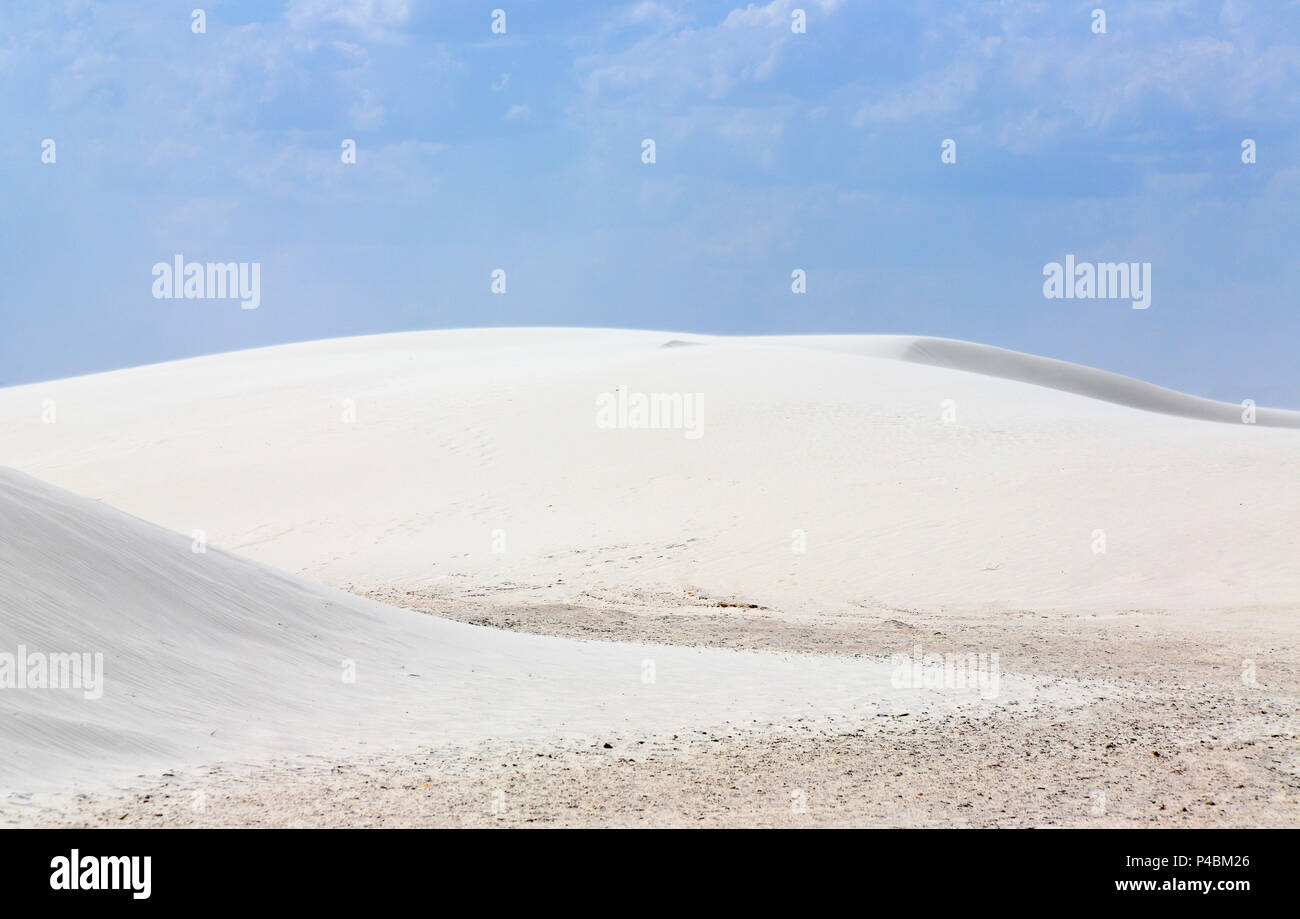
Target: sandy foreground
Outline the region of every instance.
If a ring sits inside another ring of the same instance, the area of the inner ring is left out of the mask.
[[[573,637],[884,656],[919,639],[935,650],[979,644],[1001,646],[1019,670],[1070,678],[1102,676],[1121,692],[1086,707],[1047,713],[1010,706],[982,716],[895,712],[853,729],[792,724],[765,731],[722,729],[646,738],[631,733],[562,744],[494,744],[463,752],[300,759],[268,767],[228,766],[140,779],[123,791],[37,801],[2,811],[7,823],[65,826],[921,826],[1293,826],[1300,822],[1300,760],[1297,661],[1291,638],[1259,628],[1237,636],[1223,616],[1140,613],[1059,621],[1031,615],[994,615],[959,621],[899,611],[890,620],[789,622],[754,611],[742,621],[693,604],[656,608],[475,606],[416,596],[407,605],[508,629],[544,630]],[[1271,660],[1255,684],[1243,683],[1238,661]]]
[[[1272,685],[1244,687],[1236,671],[1218,660],[1229,649],[1217,632],[1167,634],[1158,616],[1133,615],[1134,623],[1072,624],[1015,646],[1019,659],[1062,670],[1075,669],[1080,647],[1104,659],[1104,672],[1123,671],[1123,695],[1064,713],[1000,711],[995,715],[929,718],[909,713],[890,715],[852,731],[794,724],[766,731],[719,729],[644,740],[631,733],[566,744],[494,745],[453,755],[436,751],[404,756],[312,758],[256,768],[233,766],[141,778],[127,790],[37,801],[3,809],[6,823],[61,826],[863,826],[1294,826],[1300,819],[1300,784],[1294,660],[1270,675]],[[790,632],[761,625],[734,628],[728,638],[735,643],[822,645],[845,637],[835,626]],[[893,647],[890,628],[859,627],[848,642],[863,649]],[[1024,621],[949,627],[949,637],[1020,628]],[[659,634],[689,642],[700,637],[689,627]],[[1236,653],[1258,655],[1266,646],[1245,641]],[[608,630],[593,613],[592,629]]]
[[[1297,416],[1262,410],[1254,425],[1226,422],[1240,411],[1080,368],[960,343],[862,336],[747,340],[592,330],[485,330],[317,342],[0,390],[0,421],[8,432],[0,475],[0,646],[103,653],[104,697],[90,702],[71,691],[0,691],[0,820],[9,825],[430,826],[530,825],[1293,826],[1300,822],[1300,693]],[[611,429],[592,422],[601,397],[620,388],[702,395],[699,428]],[[996,655],[997,690],[899,683],[897,655]]]

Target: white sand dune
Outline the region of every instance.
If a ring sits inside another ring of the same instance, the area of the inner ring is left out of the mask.
[[[645,737],[688,729],[751,729],[803,719],[810,723],[871,724],[879,712],[988,708],[975,692],[943,693],[891,688],[888,662],[568,641],[465,625],[385,606],[287,576],[217,550],[194,554],[190,540],[13,472],[0,472],[0,651],[103,654],[103,694],[91,699],[80,689],[0,688],[0,792],[88,788],[163,768],[231,761],[254,763],[287,754],[324,755],[344,761],[356,753],[452,749],[518,739]],[[1068,692],[1008,676],[1002,679],[996,703],[1068,700]],[[355,683],[343,680],[345,660],[355,662]],[[653,661],[654,680],[646,682],[646,661]]]
[[[394,334],[260,349],[0,390],[1,463],[186,535],[202,529],[213,546],[338,587],[493,594],[518,601],[740,599],[787,613],[897,607],[966,610],[1276,609],[1300,604],[1297,413],[1259,408],[1255,424],[1241,424],[1241,409],[1074,365],[962,342],[889,336],[829,336],[741,339],[654,332],[569,329],[491,329]],[[603,429],[596,424],[597,398],[623,385],[634,392],[701,394],[701,437],[678,430]]]
[[[798,724],[883,731],[896,720],[915,736],[952,713],[1024,715],[1124,696],[1121,721],[1134,721],[1157,686],[1073,681],[1034,650],[1080,612],[1134,630],[1126,610],[1184,632],[1183,649],[1208,640],[1212,673],[1261,653],[1242,638],[1258,622],[1270,648],[1285,638],[1300,597],[1297,413],[1263,408],[1245,425],[1240,409],[1087,368],[962,342],[889,336],[734,338],[612,330],[503,329],[400,334],[288,345],[0,390],[0,652],[103,654],[103,695],[89,700],[79,689],[0,689],[0,790],[21,804],[31,792],[89,790],[171,768],[305,756],[357,763],[360,755],[499,750],[511,744],[579,746],[697,731],[786,730]],[[761,604],[762,616],[884,622],[909,645],[988,616],[971,652],[1007,651],[996,696],[893,687],[887,660],[565,640],[471,626],[372,602],[334,587],[531,611],[534,622],[555,604],[656,607],[677,618],[736,602]],[[597,405],[619,391],[675,394],[699,414],[657,429],[601,426]],[[1067,665],[1065,674],[1128,679],[1117,672]],[[1205,717],[1222,718],[1223,697],[1203,694]],[[1289,666],[1267,655],[1272,680]]]
[[[1195,419],[1236,424],[1243,423],[1243,406],[1193,396],[1132,378],[1086,366],[966,341],[928,337],[902,336],[809,336],[775,339],[782,342],[872,356],[888,357],[1028,383],[1148,411]],[[1300,428],[1300,412],[1258,407],[1253,424],[1268,427]]]

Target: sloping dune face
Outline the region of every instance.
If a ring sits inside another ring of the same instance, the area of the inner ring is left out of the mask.
[[[1297,414],[1261,408],[1244,424],[1241,409],[1070,364],[941,339],[861,336],[735,339],[665,333],[543,329],[415,333],[309,343],[205,358],[0,391],[0,421],[7,434],[0,462],[184,534],[201,531],[211,545],[339,587],[432,591],[510,590],[518,599],[557,602],[589,596],[734,598],[790,613],[871,608],[1084,610],[1280,607],[1300,603]]]
[[[1119,375],[1071,363],[960,341],[925,338],[912,342],[903,355],[906,360],[979,373],[1056,389],[1147,411],[1194,419],[1233,424],[1242,424],[1245,416],[1242,405],[1224,403],[1185,394]],[[1300,412],[1258,407],[1249,423],[1260,426],[1300,429]]]
[[[367,752],[457,749],[503,740],[644,737],[677,730],[767,726],[796,718],[871,724],[882,711],[948,712],[954,707],[1052,700],[1014,676],[1002,680],[995,704],[983,690],[966,695],[891,688],[889,663],[561,640],[475,627],[385,606],[290,577],[214,549],[196,553],[192,541],[6,469],[0,473],[0,792],[87,787],[165,768],[233,760],[250,763],[293,753],[340,757]]]
[[[809,336],[776,338],[770,340],[872,356],[887,357],[1017,381],[1153,412],[1200,420],[1234,424],[1245,423],[1245,406],[1197,397],[1110,372],[1067,362],[959,340],[908,336]],[[1300,412],[1257,407],[1248,423],[1266,427],[1300,428]]]

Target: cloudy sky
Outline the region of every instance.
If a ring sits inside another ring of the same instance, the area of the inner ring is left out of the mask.
[[[953,336],[1085,363],[1216,398],[1300,407],[1300,119],[1300,2],[1016,2],[789,0],[761,3],[337,0],[207,3],[205,34],[191,30],[195,3],[132,1],[0,5],[0,202],[0,385],[288,341],[409,329],[501,325],[592,325],[725,333],[874,332]],[[1044,299],[1042,266],[1071,253],[1080,260],[1151,262],[1152,307],[1134,311],[1126,301]],[[151,267],[180,253],[190,260],[261,263],[261,308],[242,311],[236,301],[153,299]],[[807,271],[807,294],[790,292],[792,269]],[[493,269],[506,270],[507,294],[490,292]],[[356,140],[357,163],[341,163],[343,139]],[[956,141],[957,163],[940,162],[943,139]],[[1256,141],[1257,163],[1241,162],[1244,138]],[[656,163],[642,163],[643,139],[655,140]],[[505,35],[491,31],[496,7],[505,10]],[[1095,8],[1105,9],[1106,34],[1093,33]],[[42,163],[44,139],[55,140],[56,162]],[[790,28],[796,9],[806,11],[806,34]]]

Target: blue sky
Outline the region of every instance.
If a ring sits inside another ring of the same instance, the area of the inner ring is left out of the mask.
[[[915,333],[963,338],[1085,363],[1215,398],[1300,408],[1300,257],[1300,2],[869,2],[800,0],[759,3],[321,0],[205,4],[206,34],[191,32],[191,10],[201,1],[0,5],[0,197],[0,386],[285,341],[411,329],[504,325],[593,325],[726,333]],[[179,253],[191,260],[260,262],[261,308],[243,311],[235,301],[153,299],[151,267]],[[1143,312],[1120,300],[1045,300],[1042,267],[1070,253],[1082,260],[1151,262],[1152,306]],[[808,271],[808,293],[790,293],[791,269]],[[492,269],[507,270],[507,294],[490,293]],[[356,139],[357,163],[340,162],[342,139]],[[1256,140],[1258,163],[1241,163],[1242,139]],[[939,162],[944,138],[957,141],[957,163]],[[791,32],[792,10],[806,10],[807,34]],[[642,139],[655,139],[657,162],[641,163]],[[57,142],[55,164],[40,162],[43,139]],[[1094,8],[1106,10],[1106,35],[1092,33]],[[506,10],[506,34],[490,31],[496,7]]]

